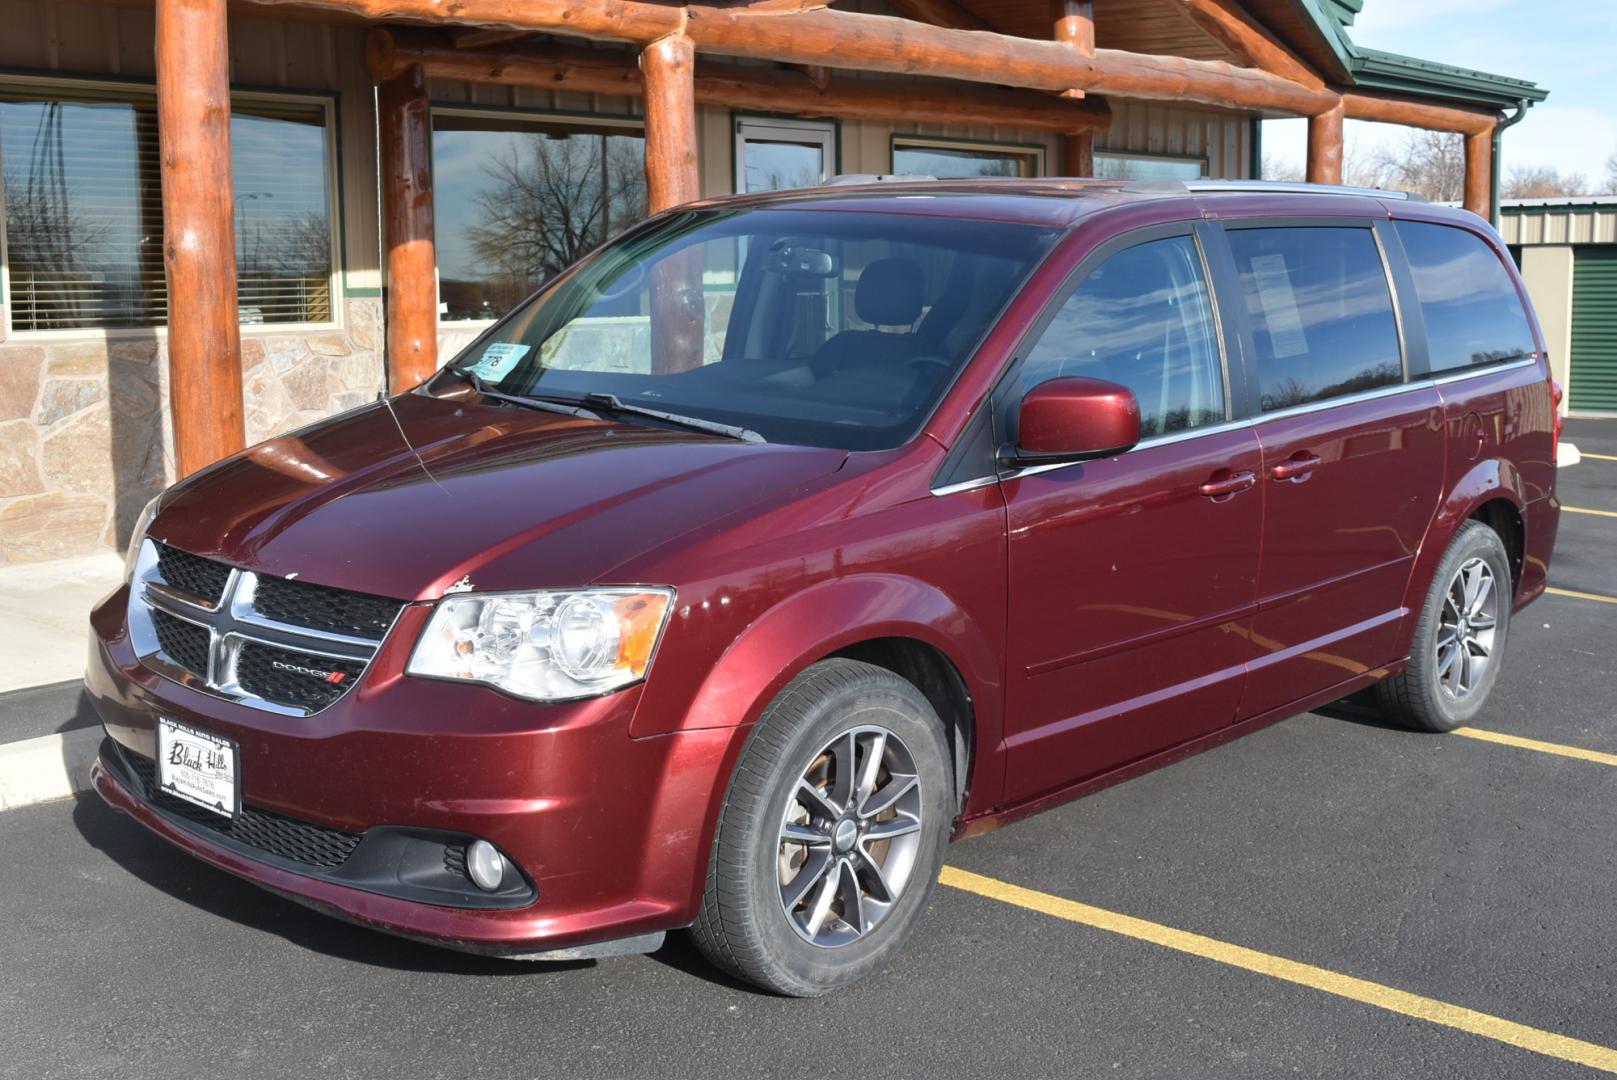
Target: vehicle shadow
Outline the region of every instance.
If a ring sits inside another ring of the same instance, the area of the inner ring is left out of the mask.
[[[1372,690],[1366,690],[1313,710],[1316,715],[1391,732],[1406,734],[1418,734],[1384,717],[1376,705]]]
[[[528,975],[593,967],[595,961],[527,962],[461,953],[392,936],[318,913],[250,884],[202,862],[163,841],[109,807],[92,791],[77,796],[71,817],[78,832],[91,845],[136,878],[168,896],[248,928],[274,934],[298,946],[334,958],[393,970],[486,977]]]

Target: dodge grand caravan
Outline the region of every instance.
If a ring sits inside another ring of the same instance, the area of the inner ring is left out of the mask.
[[[251,448],[179,483],[148,507],[129,546],[129,581],[95,610],[87,687],[107,729],[94,780],[106,802],[200,859],[305,904],[363,925],[463,950],[539,959],[647,951],[680,927],[722,968],[782,994],[820,994],[880,968],[916,927],[947,844],[1367,687],[1398,722],[1440,732],[1476,716],[1499,676],[1513,613],[1542,593],[1555,533],[1556,390],[1522,285],[1496,235],[1475,216],[1387,194],[1339,189],[1018,181],[889,183],[720,199],[657,215],[563,272],[421,386]]]

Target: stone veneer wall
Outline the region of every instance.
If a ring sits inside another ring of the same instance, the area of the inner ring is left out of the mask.
[[[154,335],[0,344],[0,565],[121,550],[140,508],[174,478],[165,340]],[[298,333],[243,331],[242,344],[246,434],[248,445],[374,399],[383,384],[381,301],[376,299],[348,299],[342,328]]]

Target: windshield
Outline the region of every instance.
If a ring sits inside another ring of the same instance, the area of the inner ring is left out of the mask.
[[[451,368],[476,374],[485,388],[503,394],[585,403],[586,395],[611,395],[623,404],[755,430],[769,441],[855,450],[889,449],[911,439],[1013,293],[1056,240],[1056,230],[1012,224],[865,212],[752,209],[687,212],[629,234],[576,264],[463,352]],[[442,374],[428,388],[443,393],[459,380]]]

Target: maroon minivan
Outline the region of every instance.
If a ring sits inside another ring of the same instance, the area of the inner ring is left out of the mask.
[[[1021,181],[860,184],[713,200],[657,215],[563,272],[422,386],[248,449],[176,485],[148,507],[129,546],[129,581],[95,610],[87,686],[107,729],[94,783],[108,803],[203,860],[307,905],[364,925],[458,949],[515,957],[571,958],[650,950],[680,927],[723,969],[782,994],[817,995],[879,969],[913,930],[936,881],[946,844],[1372,685],[1389,717],[1423,730],[1446,731],[1478,715],[1498,677],[1512,613],[1542,593],[1556,531],[1557,392],[1525,293],[1499,238],[1478,217],[1387,193],[1299,186]]]

